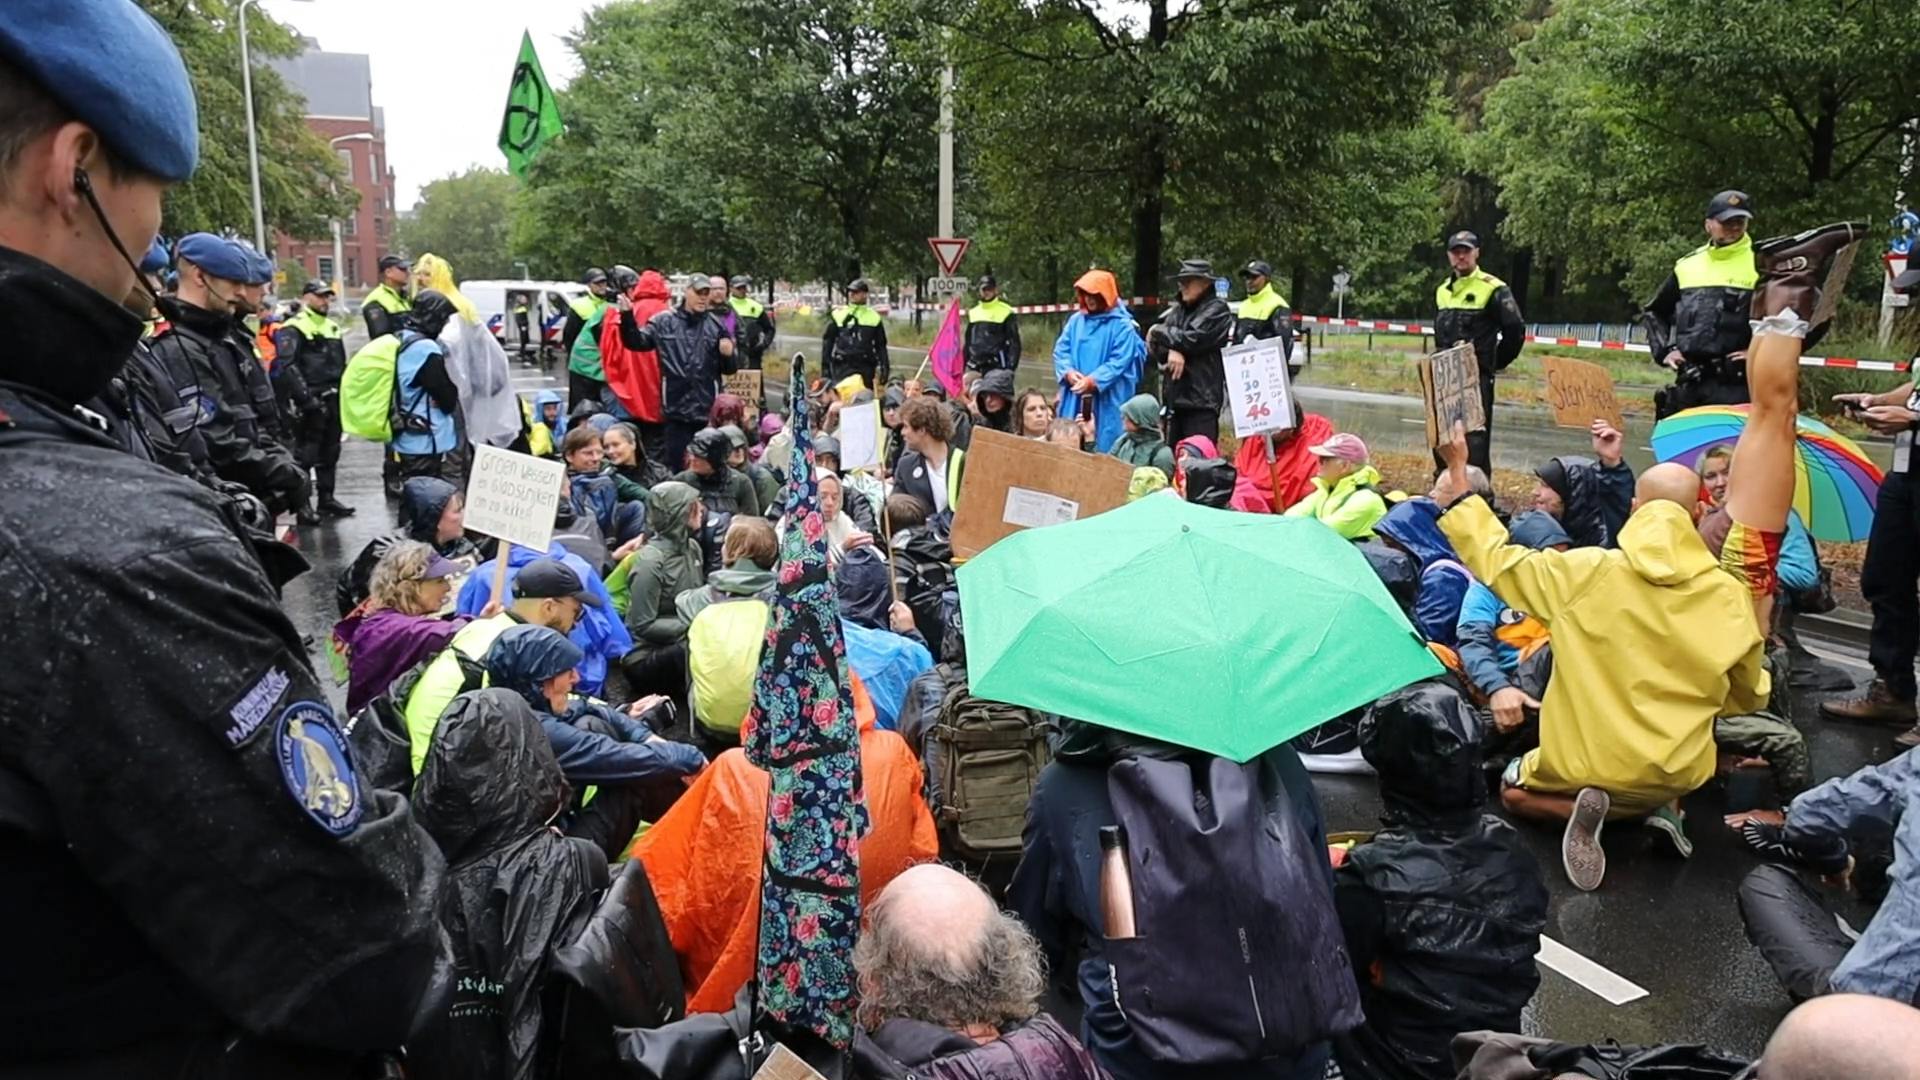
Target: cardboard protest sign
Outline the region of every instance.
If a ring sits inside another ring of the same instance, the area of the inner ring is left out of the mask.
[[[776,1044],[773,1051],[759,1069],[753,1075],[752,1080],[827,1080],[824,1076],[783,1045]]]
[[[841,446],[841,467],[846,470],[878,467],[880,463],[880,431],[881,421],[878,402],[870,401],[862,404],[844,406],[840,411],[840,421],[837,433]]]
[[[1830,322],[1833,318],[1839,298],[1843,292],[1862,241],[1856,240],[1846,246],[1834,257],[1824,283],[1821,298],[1809,320],[1810,328],[1816,329]]]
[[[1288,377],[1288,358],[1279,338],[1245,342],[1225,350],[1223,357],[1234,431],[1237,438],[1244,439],[1294,428],[1294,409]]]
[[[970,558],[1000,539],[1022,529],[1074,521],[1125,505],[1132,467],[1108,455],[1099,455],[977,427],[966,455],[951,539],[955,558]]]
[[[1547,388],[1547,398],[1558,426],[1587,429],[1595,419],[1604,419],[1617,430],[1626,430],[1610,373],[1601,365],[1567,358],[1548,356],[1543,359]]]
[[[1463,343],[1423,358],[1419,364],[1427,422],[1426,426],[1429,445],[1436,448],[1450,438],[1454,423],[1463,423],[1467,431],[1484,430],[1488,424],[1484,404],[1481,398],[1477,360],[1471,343]]]
[[[549,548],[565,470],[564,462],[538,458],[485,445],[476,445],[466,493],[465,528],[543,552]]]
[[[722,388],[725,393],[732,394],[750,402],[758,404],[762,402],[763,386],[763,372],[759,370],[742,370],[722,377]]]

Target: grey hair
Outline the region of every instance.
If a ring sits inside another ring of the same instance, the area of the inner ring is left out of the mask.
[[[412,615],[429,615],[434,613],[425,610],[420,596],[422,577],[434,554],[434,550],[429,545],[416,541],[401,541],[395,543],[381,556],[371,576],[368,590],[377,607]]]
[[[1495,497],[1494,489],[1486,472],[1476,466],[1468,465],[1466,469],[1466,474],[1469,493],[1482,497],[1490,506],[1493,502]]]
[[[956,937],[951,928],[901,925],[891,914],[890,898],[883,892],[870,909],[870,920],[855,947],[853,961],[861,987],[859,1019],[869,1030],[890,1019],[912,1019],[958,1031],[979,1023],[1001,1029],[1034,1017],[1046,985],[1044,962],[1038,942],[1019,920],[996,909],[967,940]]]

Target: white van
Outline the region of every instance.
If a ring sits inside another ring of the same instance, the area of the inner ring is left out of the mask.
[[[563,364],[566,358],[560,355],[560,339],[571,300],[588,294],[587,286],[574,282],[523,280],[479,280],[459,283],[460,290],[478,309],[485,324],[511,355],[530,360],[537,356],[542,367],[549,367],[557,360]],[[524,326],[514,313],[523,302],[528,310]]]

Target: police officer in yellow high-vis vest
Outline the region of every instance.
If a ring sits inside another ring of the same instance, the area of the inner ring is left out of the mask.
[[[1525,327],[1515,299],[1505,282],[1479,268],[1480,240],[1474,232],[1462,230],[1451,235],[1447,246],[1451,275],[1436,288],[1437,314],[1434,325],[1435,350],[1443,350],[1468,341],[1474,348],[1487,427],[1468,434],[1469,463],[1491,474],[1490,440],[1494,408],[1494,377],[1517,357],[1525,342]]]
[[[1232,341],[1237,344],[1252,340],[1280,339],[1282,353],[1288,358],[1289,376],[1298,376],[1300,365],[1293,362],[1293,320],[1287,300],[1272,284],[1273,268],[1266,260],[1252,260],[1241,270],[1240,275],[1245,282],[1247,294],[1238,307]]]
[[[986,373],[997,370],[1014,371],[1019,365],[1023,350],[1017,313],[1002,297],[995,274],[986,273],[975,282],[979,301],[966,312],[964,378],[970,389],[973,382]]]
[[[1707,205],[1704,227],[1710,241],[1682,257],[1652,299],[1644,306],[1641,321],[1655,362],[1676,372],[1675,385],[1655,392],[1656,418],[1663,418],[1683,409],[1709,404],[1740,404],[1750,401],[1745,372],[1745,353],[1752,335],[1749,322],[1752,291],[1759,276],[1748,230],[1753,216],[1750,198],[1743,191],[1729,190],[1715,195]]]

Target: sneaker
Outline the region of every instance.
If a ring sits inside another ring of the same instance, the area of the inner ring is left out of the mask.
[[[1803,866],[1823,875],[1831,876],[1845,871],[1850,861],[1847,844],[1843,837],[1824,837],[1789,839],[1783,826],[1750,819],[1741,826],[1742,837],[1751,850],[1767,861]]]
[[[1675,851],[1684,859],[1690,858],[1693,852],[1693,844],[1685,835],[1683,817],[1670,807],[1663,806],[1652,813],[1645,821],[1645,825],[1670,841]]]
[[[1826,701],[1821,704],[1820,713],[1823,719],[1843,722],[1914,725],[1920,719],[1912,694],[1903,698],[1893,693],[1883,680],[1876,678],[1870,685],[1866,693],[1860,697]]]
[[[1583,891],[1592,891],[1599,886],[1604,876],[1606,864],[1605,855],[1600,843],[1600,835],[1610,808],[1610,796],[1599,788],[1586,787],[1579,791],[1563,837],[1562,846],[1563,867],[1573,885]]]

